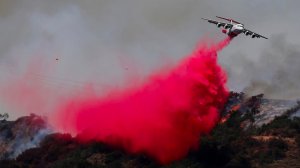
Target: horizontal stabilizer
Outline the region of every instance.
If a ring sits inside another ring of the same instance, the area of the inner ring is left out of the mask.
[[[241,24],[241,23],[236,21],[232,19],[224,18],[225,17],[215,16],[218,18],[229,21],[230,22],[232,22],[237,24]]]

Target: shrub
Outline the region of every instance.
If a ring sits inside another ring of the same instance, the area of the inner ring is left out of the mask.
[[[273,139],[271,139],[268,144],[268,147],[272,149],[273,147],[273,149],[275,148],[280,150],[284,150],[288,149],[288,145],[287,144],[284,140],[275,138]]]

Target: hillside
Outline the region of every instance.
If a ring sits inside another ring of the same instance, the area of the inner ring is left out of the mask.
[[[248,98],[242,93],[231,93],[230,98],[222,113],[222,118],[211,134],[201,138],[198,150],[192,151],[183,159],[172,163],[168,165],[159,165],[157,162],[143,154],[135,155],[126,153],[120,149],[97,142],[92,142],[80,143],[77,138],[69,135],[56,133],[52,134],[46,129],[46,125],[40,117],[33,115],[27,117],[23,117],[15,121],[0,121],[0,157],[1,155],[0,167],[86,167],[175,167],[281,167],[300,167],[300,118],[294,116],[296,112],[300,109],[300,105],[296,101],[274,100],[266,99],[261,95],[255,96]],[[15,144],[27,144],[25,149]]]

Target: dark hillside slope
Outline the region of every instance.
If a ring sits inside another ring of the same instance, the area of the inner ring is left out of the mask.
[[[186,157],[167,165],[160,165],[152,159],[143,154],[137,155],[131,155],[117,148],[97,142],[80,143],[77,139],[67,134],[49,134],[43,138],[39,146],[26,150],[15,159],[7,158],[0,161],[0,167],[58,167],[123,167],[127,168],[138,167],[167,167],[201,167],[205,168],[216,167],[273,167],[300,167],[300,118],[291,116],[300,109],[300,105],[295,101],[285,101],[264,99],[262,95],[246,98],[243,94],[237,93],[232,93],[226,107],[222,113],[222,120],[209,135],[203,137],[199,143],[199,150],[191,151]],[[21,121],[1,121],[1,136],[6,135],[13,141],[16,135],[5,130],[7,129],[18,128],[13,124]],[[44,128],[43,122],[37,122],[38,127],[25,128],[26,126],[22,125],[23,129],[33,131],[22,131],[27,134],[35,134]],[[25,118],[31,121],[43,121],[34,116]],[[26,143],[26,138],[22,139]]]

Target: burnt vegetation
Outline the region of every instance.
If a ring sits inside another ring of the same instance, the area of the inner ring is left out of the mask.
[[[45,137],[41,142],[39,147],[28,149],[14,159],[7,159],[0,161],[1,168],[10,167],[51,167],[55,168],[74,167],[80,168],[123,167],[144,167],[146,168],[159,167],[171,168],[176,167],[196,167],[211,168],[223,167],[227,168],[268,167],[300,167],[300,118],[290,116],[300,109],[300,104],[288,110],[282,115],[277,117],[271,122],[258,127],[254,124],[256,116],[260,111],[260,105],[263,95],[260,95],[249,98],[245,101],[244,94],[232,93],[228,103],[222,115],[225,120],[219,123],[211,133],[201,138],[199,142],[199,149],[192,151],[183,159],[172,163],[168,165],[160,165],[155,161],[143,154],[128,154],[121,150],[105,144],[97,142],[80,143],[77,138],[72,137],[67,134],[51,134]]]

